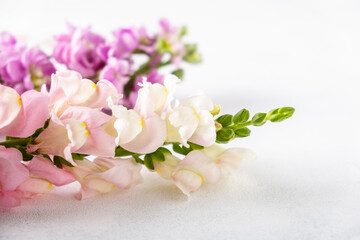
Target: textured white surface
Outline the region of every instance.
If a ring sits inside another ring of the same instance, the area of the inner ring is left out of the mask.
[[[24,201],[21,207],[9,210],[0,210],[0,239],[224,239],[360,239],[360,99],[358,95],[360,76],[360,3],[356,1],[176,1],[128,1],[124,2],[62,1],[0,1],[0,28],[25,36],[30,43],[40,42],[53,34],[65,31],[64,20],[83,26],[91,24],[96,31],[106,33],[120,25],[141,24],[154,28],[159,17],[167,17],[176,24],[186,24],[190,31],[189,39],[198,42],[205,61],[200,66],[186,66],[186,81],[179,87],[180,97],[202,90],[209,94],[216,102],[222,104],[224,112],[234,113],[243,106],[250,109],[252,113],[286,105],[294,106],[297,110],[293,118],[281,124],[267,124],[260,128],[253,128],[253,134],[249,138],[238,140],[231,144],[253,149],[258,155],[257,161],[244,163],[234,177],[223,180],[217,184],[205,186],[188,200],[171,184],[153,174],[145,173],[145,183],[127,192],[117,192],[80,202],[74,198],[78,185],[56,189],[45,197]]]

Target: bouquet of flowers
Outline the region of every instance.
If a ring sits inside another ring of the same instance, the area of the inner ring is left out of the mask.
[[[102,38],[86,30],[78,32],[72,28],[70,35],[62,35],[58,37],[53,57],[70,68],[78,71],[66,70],[50,74],[55,69],[46,55],[37,49],[28,49],[16,46],[14,37],[4,34],[0,45],[9,50],[1,51],[0,65],[2,84],[0,84],[0,133],[6,135],[6,140],[0,143],[0,207],[15,207],[20,205],[22,199],[47,193],[54,186],[62,186],[77,181],[81,184],[81,200],[100,194],[110,192],[115,188],[128,189],[142,182],[143,178],[140,172],[143,166],[172,182],[186,195],[200,188],[203,183],[213,183],[237,169],[243,160],[255,158],[255,154],[250,150],[242,148],[230,148],[226,149],[221,146],[236,138],[246,137],[250,135],[249,126],[261,126],[268,121],[279,122],[292,116],[295,110],[290,107],[277,108],[266,113],[258,113],[250,117],[249,110],[243,109],[234,115],[228,114],[220,115],[220,106],[213,103],[211,99],[204,94],[190,96],[182,100],[174,99],[174,94],[180,79],[174,75],[160,76],[164,79],[159,82],[150,73],[163,65],[172,63],[176,65],[183,59],[198,61],[198,53],[179,43],[183,34],[165,24],[164,29],[156,39],[148,38],[143,30],[136,32],[120,31],[115,34],[120,42],[105,43]],[[131,56],[138,52],[146,54],[150,59],[137,70],[131,73]],[[72,43],[84,40],[76,49]],[[167,52],[170,59],[163,62],[163,58]],[[30,88],[40,88],[39,92]],[[91,53],[83,55],[87,50]]]

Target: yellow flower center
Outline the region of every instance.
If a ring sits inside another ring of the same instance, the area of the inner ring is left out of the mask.
[[[89,130],[88,130],[86,125],[84,121],[82,124],[82,126],[85,130],[85,135],[89,135]]]

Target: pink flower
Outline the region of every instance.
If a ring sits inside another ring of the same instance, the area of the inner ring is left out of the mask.
[[[195,150],[192,151],[177,165],[172,174],[172,180],[176,185],[184,194],[188,195],[192,192],[197,190],[201,186],[202,182],[209,183],[214,183],[218,181],[221,175],[220,167],[213,161],[200,151]]]
[[[66,65],[70,70],[74,70],[78,72],[85,77],[92,77],[96,76],[97,72],[104,67],[106,61],[103,61],[98,53],[98,47],[105,43],[105,39],[101,36],[92,32],[90,27],[83,29],[74,27],[69,24],[69,33],[60,35],[55,37],[56,44],[53,50],[53,56],[58,62]]]
[[[70,106],[83,106],[100,109],[107,107],[107,100],[110,96],[113,102],[118,102],[120,96],[112,83],[106,80],[101,80],[96,84],[90,80],[86,79],[82,79],[81,75],[74,71],[63,71],[52,75],[52,79],[51,86],[49,93],[48,92],[50,99],[49,108],[53,111],[59,116]]]
[[[76,167],[66,167],[68,171],[72,173],[77,180],[81,183],[81,199],[86,199],[94,196],[112,191],[115,187],[126,190],[140,183],[142,183],[143,179],[140,173],[141,165],[137,164],[133,158],[129,158],[125,159],[121,158],[97,158],[92,162],[86,159],[80,161],[76,161]]]
[[[6,148],[0,145],[0,206],[5,207],[14,207],[19,206],[22,198],[30,198],[37,195],[47,193],[50,189],[53,183],[58,186],[65,185],[75,180],[72,175],[64,170],[55,167],[52,162],[40,156],[35,156],[28,165],[21,164],[22,156],[20,151],[14,148]]]
[[[49,117],[48,107],[48,103],[49,99],[47,95],[33,90],[28,91],[19,96],[14,89],[1,85],[0,86],[0,133],[8,136],[15,137],[27,137],[33,134],[35,130],[43,126],[45,122]]]
[[[53,115],[48,127],[35,139],[33,143],[28,146],[28,151],[33,152],[35,151],[42,154],[57,155],[62,157],[74,164],[71,154],[72,152],[87,154],[91,154],[106,157],[111,157],[115,155],[115,138],[105,132],[103,128],[105,124],[109,121],[111,117],[97,109],[93,109],[85,107],[74,106],[67,108],[59,118],[55,115]]]

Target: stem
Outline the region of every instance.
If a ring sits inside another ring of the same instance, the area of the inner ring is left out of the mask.
[[[127,83],[124,88],[124,92],[127,97],[128,97],[133,89],[133,85],[138,75],[146,74],[151,70],[150,63],[153,59],[157,57],[157,55],[155,55],[155,56],[149,59],[149,61],[140,66],[138,70],[133,73],[135,74],[132,75]],[[154,65],[154,69],[157,69],[164,66],[171,64],[171,60],[170,60],[166,62],[161,62],[155,66]]]
[[[11,147],[15,147],[21,145],[25,145],[29,142],[30,138],[22,138],[18,139],[13,139],[7,140],[3,142],[0,142],[0,145],[7,147],[7,148]]]

